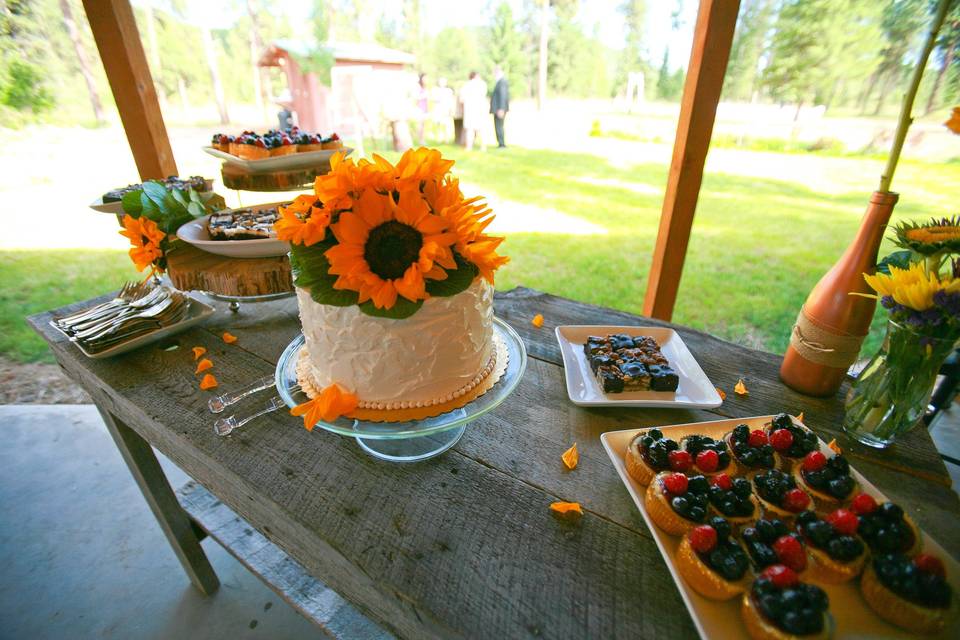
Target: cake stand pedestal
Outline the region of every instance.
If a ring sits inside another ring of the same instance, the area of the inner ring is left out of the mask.
[[[453,447],[464,434],[468,424],[501,404],[517,386],[525,370],[527,357],[522,339],[511,327],[499,319],[494,317],[494,338],[501,342],[506,349],[507,363],[505,371],[489,390],[461,407],[430,418],[397,422],[376,422],[343,417],[333,422],[319,421],[317,426],[331,432],[356,439],[360,447],[370,455],[381,460],[397,463],[417,462],[438,456]],[[304,339],[301,333],[288,345],[279,359],[276,370],[276,387],[285,404],[291,408],[308,400],[297,381],[296,366],[300,352],[304,346]]]

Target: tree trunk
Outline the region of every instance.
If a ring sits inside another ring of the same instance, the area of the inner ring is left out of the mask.
[[[547,72],[548,38],[549,0],[541,0],[538,69],[537,96],[537,106],[538,110],[542,110],[545,105],[547,86]]]
[[[944,75],[952,63],[957,41],[954,38],[950,43],[944,56],[943,63],[936,75],[933,86],[929,95],[924,113],[929,114],[936,107],[936,99],[940,89]]]
[[[861,115],[865,114],[869,99],[880,77],[879,69],[872,74],[866,86],[865,90],[861,95],[858,101],[858,105]]]
[[[223,88],[216,59],[216,55],[210,29],[202,26],[201,31],[204,51],[211,79],[214,95],[218,110],[221,124],[227,124],[230,122]]]
[[[259,25],[256,11],[251,0],[246,0],[246,6],[248,15],[251,21],[250,36],[251,58],[255,98],[258,108],[265,120],[267,119],[264,85],[263,69],[258,65],[259,58],[263,51],[263,43],[259,31]]]
[[[59,0],[63,16],[63,21],[74,48],[80,69],[85,81],[95,118],[97,123],[105,122],[105,115],[89,60],[78,29],[68,0]]]

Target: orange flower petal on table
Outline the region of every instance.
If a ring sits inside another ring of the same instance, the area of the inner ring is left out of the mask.
[[[544,323],[544,319],[543,315],[538,313],[532,318],[531,323],[534,326],[538,328],[542,327],[543,323]]]
[[[734,392],[739,395],[744,396],[749,394],[745,384],[742,378],[740,378],[734,388]]]
[[[222,336],[223,341],[228,344],[234,344],[239,339],[235,336],[228,332],[224,332]]]
[[[723,390],[718,387],[715,387],[716,390],[721,399],[723,402],[726,398],[726,394]]]
[[[828,446],[834,453],[838,455],[842,454],[842,450],[835,439],[832,439],[828,445]]]
[[[213,363],[209,358],[204,358],[198,362],[197,367],[195,371],[195,375],[196,375],[213,368]]]
[[[200,346],[196,346],[192,348],[192,350],[194,356],[194,360],[197,360],[207,352],[207,348]]]
[[[804,412],[800,412],[796,417],[799,422],[804,423]]]
[[[579,460],[579,456],[576,443],[574,443],[571,447],[562,454],[561,458],[567,469],[572,470],[576,468]]]
[[[318,421],[330,422],[353,411],[358,405],[357,396],[344,390],[335,383],[322,390],[320,394],[313,399],[298,405],[290,410],[291,415],[303,417],[305,428],[311,432]]]
[[[559,501],[551,503],[550,509],[556,516],[577,517],[584,515],[580,504],[575,502],[567,502]]]
[[[207,390],[215,388],[219,385],[215,377],[211,374],[206,374],[201,380],[199,386],[200,390]]]

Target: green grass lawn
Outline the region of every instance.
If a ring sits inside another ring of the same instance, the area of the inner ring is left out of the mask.
[[[841,253],[854,234],[865,207],[872,181],[860,192],[835,195],[814,192],[799,181],[776,181],[711,172],[705,177],[673,320],[752,346],[782,353],[798,309],[812,286]],[[557,210],[607,229],[607,235],[562,235],[547,229],[510,235],[502,250],[513,259],[497,276],[499,289],[523,285],[576,299],[640,313],[652,250],[656,236],[667,167],[655,164],[613,165],[603,158],[520,148],[469,154],[448,146],[443,151],[458,160],[454,171],[467,182],[502,199]],[[122,281],[138,277],[123,251],[0,251],[0,354],[22,362],[49,359],[43,343],[26,327],[23,316],[116,289]],[[901,164],[897,187],[906,195],[896,209],[896,218],[953,214],[922,194],[943,194],[943,186],[960,183],[960,165]],[[880,334],[875,331],[865,349],[875,350]],[[636,184],[645,185],[649,195],[632,188]]]

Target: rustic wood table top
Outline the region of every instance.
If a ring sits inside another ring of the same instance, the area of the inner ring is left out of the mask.
[[[509,401],[470,425],[458,446],[438,458],[414,465],[387,464],[369,457],[352,440],[317,429],[311,434],[286,412],[271,413],[224,439],[213,434],[206,404],[211,394],[198,389],[190,346],[206,346],[222,391],[236,389],[272,371],[281,352],[300,331],[295,299],[242,306],[238,314],[218,313],[206,325],[175,337],[181,348],[166,351],[158,344],[108,360],[88,360],[48,323],[52,317],[90,305],[90,301],[31,317],[28,322],[47,340],[63,369],[89,391],[101,409],[129,426],[320,579],[398,636],[414,638],[462,636],[507,637],[694,637],[696,631],[651,536],[598,439],[604,431],[788,412],[805,414],[806,423],[827,441],[836,436],[860,472],[901,505],[955,557],[960,556],[960,503],[928,432],[917,428],[882,453],[852,443],[841,434],[842,398],[814,399],[794,393],[777,380],[780,357],[726,342],[701,332],[674,326],[713,383],[728,393],[723,405],[712,410],[580,408],[568,401],[554,327],[563,324],[673,325],[520,288],[496,294],[495,312],[523,336],[530,358],[525,376]],[[571,525],[552,517],[547,506],[555,500],[579,501],[586,515]],[[564,471],[559,454],[577,441],[581,461],[575,472]],[[741,376],[750,391],[746,397],[731,392]],[[227,346],[219,336],[227,329],[240,339]],[[531,326],[530,319],[539,312],[546,318],[542,329]]]

